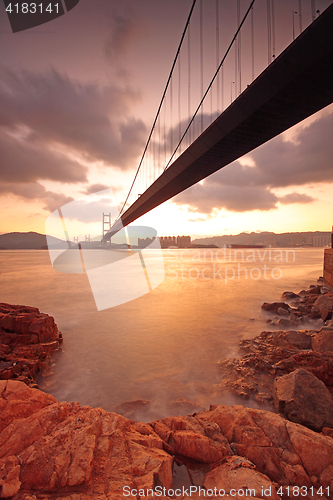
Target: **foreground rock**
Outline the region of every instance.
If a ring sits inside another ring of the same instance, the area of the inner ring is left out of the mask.
[[[306,370],[302,369],[298,369],[286,375],[276,378],[274,382],[274,398],[277,412],[284,414],[289,420],[299,423],[317,431],[321,431],[325,427],[329,427],[333,428],[333,398],[323,382]]]
[[[275,378],[288,374],[299,368],[306,369],[324,383],[328,390],[333,394],[333,353],[320,348],[325,346],[333,336],[333,328],[319,331],[307,330],[275,331],[271,332],[265,331],[253,339],[240,341],[240,350],[242,354],[241,358],[223,360],[220,364],[220,369],[223,376],[219,388],[219,392],[230,391],[246,399],[250,397],[261,403],[273,403],[273,387]]]
[[[215,405],[208,411],[184,417],[170,417],[147,424],[132,421],[114,413],[109,413],[100,408],[82,407],[77,403],[59,403],[51,396],[16,381],[0,381],[0,499],[14,496],[15,500],[51,499],[56,500],[119,500],[125,498],[156,498],[153,488],[160,492],[159,498],[169,499],[173,494],[173,468],[175,457],[188,465],[193,498],[202,498],[205,489],[210,498],[222,498],[217,493],[222,490],[233,498],[244,498],[245,488],[251,488],[254,492],[251,497],[276,499],[286,492],[282,489],[288,485],[303,485],[309,493],[302,498],[327,498],[329,490],[333,488],[333,439],[288,421],[273,413],[236,406],[231,407]],[[188,498],[188,492],[178,489],[177,498]]]
[[[62,338],[52,317],[46,314],[41,313],[37,308],[10,304],[0,303],[0,380],[15,379],[24,382],[33,387],[36,386],[35,378],[39,374],[46,370],[50,365],[50,357],[51,353],[59,348]]]

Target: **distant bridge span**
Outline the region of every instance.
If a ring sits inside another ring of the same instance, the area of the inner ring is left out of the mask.
[[[104,237],[104,242],[118,231],[149,211],[259,146],[333,102],[333,3],[297,38],[275,60],[172,164],[127,210]]]

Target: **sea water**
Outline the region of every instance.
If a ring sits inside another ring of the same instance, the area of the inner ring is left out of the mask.
[[[101,406],[110,412],[122,402],[142,399],[151,401],[152,413],[146,418],[158,418],[171,414],[169,403],[181,397],[207,408],[211,403],[240,403],[234,398],[227,398],[218,393],[218,384],[222,376],[217,366],[220,360],[237,356],[239,341],[243,338],[250,338],[269,328],[266,315],[261,310],[261,303],[279,300],[283,291],[290,290],[297,292],[314,284],[322,273],[323,249],[313,248],[285,249],[249,249],[170,249],[164,251],[165,278],[161,285],[148,294],[124,304],[98,312],[86,274],[64,274],[53,270],[47,251],[19,250],[0,251],[0,302],[37,306],[42,311],[53,316],[64,337],[63,349],[54,359],[52,373],[42,382],[44,390],[54,395],[58,400],[75,401],[93,406]],[[158,258],[152,250],[151,259]]]

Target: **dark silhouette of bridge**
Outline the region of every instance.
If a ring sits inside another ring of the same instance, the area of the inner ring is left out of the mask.
[[[105,241],[122,228],[164,202],[266,142],[325,107],[333,102],[333,3],[271,63],[207,129],[178,157],[118,219],[103,239]]]

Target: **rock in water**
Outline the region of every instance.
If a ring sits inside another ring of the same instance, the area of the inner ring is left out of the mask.
[[[35,307],[31,307],[19,305],[12,305],[0,302],[0,379],[4,380],[15,379],[23,382],[32,387],[36,386],[35,377],[49,367],[50,363],[50,356],[52,352],[58,349],[62,341],[62,337],[54,320],[51,316],[42,313]]]
[[[149,400],[145,400],[139,399],[141,400],[136,400],[122,403],[122,404],[115,407],[114,411],[130,419],[137,420],[137,416],[141,415],[143,413],[147,412],[150,408],[151,404]]]
[[[313,305],[311,312],[312,316],[315,317],[320,317],[325,321],[331,319],[333,311],[333,292],[329,292],[324,295],[317,298]]]
[[[283,414],[288,420],[304,425],[316,431],[321,431],[323,427],[333,427],[333,398],[323,382],[306,370],[302,369],[297,369],[289,374],[276,378],[274,384],[274,398],[276,409],[279,413]]]
[[[283,291],[282,297],[283,299],[290,300],[295,299],[300,297],[299,295],[294,293],[295,292],[289,291],[285,291],[284,293]]]
[[[287,310],[285,311],[289,311],[290,308],[289,305],[283,302],[278,302],[268,303],[264,302],[261,307],[263,310],[269,312],[278,314],[277,313],[279,309],[282,309],[280,308]]]

